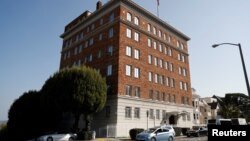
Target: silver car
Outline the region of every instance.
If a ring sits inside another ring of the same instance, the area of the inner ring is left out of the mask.
[[[136,141],[172,141],[174,140],[174,136],[172,131],[171,133],[170,130],[166,128],[151,128],[148,130],[146,130],[140,133],[136,136]]]
[[[47,134],[39,137],[36,141],[72,141],[76,139],[77,135],[72,133],[62,132],[54,132],[56,133]]]

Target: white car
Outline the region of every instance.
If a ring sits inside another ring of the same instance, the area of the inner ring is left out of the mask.
[[[172,125],[165,124],[157,127],[160,128],[165,128],[169,130],[169,132],[173,133],[173,136],[175,136],[175,130],[174,130]]]
[[[36,141],[72,141],[76,139],[77,135],[72,133],[62,132],[54,132],[56,133],[48,134],[44,135],[39,137]]]

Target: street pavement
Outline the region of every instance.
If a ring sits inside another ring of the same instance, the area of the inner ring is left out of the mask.
[[[176,137],[175,137],[174,141],[206,141],[208,140],[207,136],[201,137],[190,137],[182,136],[178,136]],[[91,141],[134,141],[128,138],[97,138],[94,140]]]

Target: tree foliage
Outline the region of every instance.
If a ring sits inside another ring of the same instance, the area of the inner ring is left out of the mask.
[[[78,125],[78,121],[81,114],[84,114],[86,117],[91,114],[100,111],[104,106],[106,102],[106,90],[107,88],[105,79],[95,70],[91,68],[85,67],[73,67],[75,68],[64,69],[57,72],[47,80],[41,90],[43,94],[42,96],[42,100],[47,106],[54,107],[54,110],[62,112],[72,112],[75,116],[75,124],[74,129]]]
[[[9,120],[8,121],[7,126],[10,140],[24,140],[29,139],[41,133],[41,126],[40,122],[42,117],[41,118],[40,107],[40,93],[36,91],[28,91],[30,92],[26,92],[16,100],[15,101],[10,108],[8,115]]]

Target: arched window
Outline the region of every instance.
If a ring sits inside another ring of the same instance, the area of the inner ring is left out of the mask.
[[[134,23],[135,25],[139,25],[139,18],[138,17],[134,17]]]
[[[131,22],[132,18],[131,12],[130,14],[128,11],[127,16],[127,20]]]

